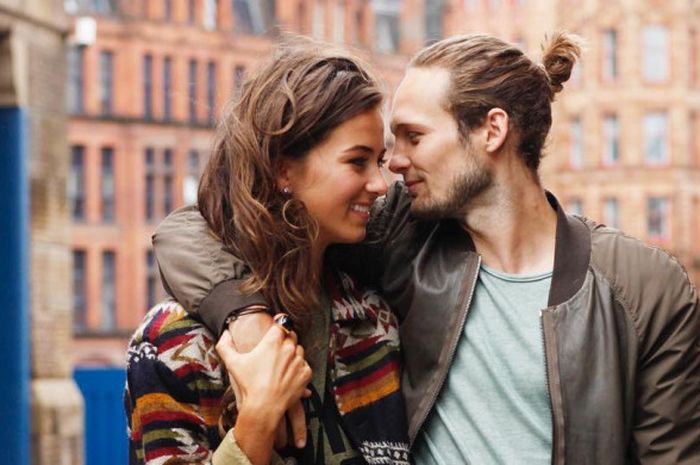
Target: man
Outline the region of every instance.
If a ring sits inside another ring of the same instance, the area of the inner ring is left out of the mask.
[[[404,176],[377,209],[363,254],[346,250],[347,265],[378,286],[400,316],[404,371],[402,382],[415,461],[420,464],[628,464],[700,464],[700,312],[697,293],[680,264],[662,250],[645,245],[617,231],[564,213],[555,198],[541,187],[537,171],[551,120],[551,102],[566,80],[580,51],[573,37],[557,33],[543,52],[543,67],[534,63],[515,47],[491,36],[477,35],[448,38],[429,47],[416,55],[395,95],[390,123],[395,145],[389,169]],[[181,303],[200,314],[212,331],[220,332],[230,312],[261,301],[258,296],[241,296],[235,290],[244,268],[206,233],[206,224],[190,209],[165,220],[153,240],[166,283]],[[238,321],[240,325],[260,325],[260,320]]]

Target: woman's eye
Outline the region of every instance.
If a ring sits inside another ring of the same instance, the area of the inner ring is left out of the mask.
[[[357,157],[359,158],[354,158],[350,160],[350,163],[354,165],[362,167],[363,166],[366,164],[367,159],[363,157]]]

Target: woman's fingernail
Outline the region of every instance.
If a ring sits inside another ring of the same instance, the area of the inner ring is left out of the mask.
[[[303,448],[305,445],[307,440],[299,438],[301,439],[297,439],[296,444],[297,448]]]

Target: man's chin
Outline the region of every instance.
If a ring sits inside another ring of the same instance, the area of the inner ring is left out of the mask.
[[[414,198],[411,204],[410,212],[412,216],[418,219],[423,220],[438,220],[446,217],[445,213],[439,207],[428,202],[422,201],[418,198]]]

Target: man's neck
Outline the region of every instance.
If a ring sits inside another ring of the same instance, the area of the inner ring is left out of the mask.
[[[483,263],[495,269],[510,273],[521,274],[529,274],[553,270],[556,230],[556,215],[539,183],[528,181],[514,183],[512,179],[505,183],[496,183],[493,187],[470,205],[463,218],[463,226],[471,235],[477,251],[482,257]]]

